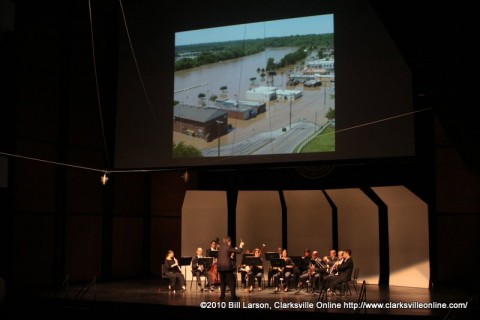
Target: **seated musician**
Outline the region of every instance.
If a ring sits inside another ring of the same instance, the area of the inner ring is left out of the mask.
[[[298,267],[299,275],[301,275],[307,272],[308,272],[309,267],[312,256],[310,251],[307,247],[307,249],[305,249],[304,254],[302,257],[302,264],[299,266]]]
[[[313,293],[319,287],[327,273],[327,269],[328,267],[326,263],[320,257],[318,251],[313,251],[309,267],[307,272],[300,275],[298,284],[297,288],[299,291],[303,285],[307,284],[313,288]]]
[[[277,292],[279,291],[279,287],[280,281],[281,279],[285,281],[285,286],[284,291],[287,292],[289,291],[289,287],[290,281],[294,275],[294,270],[295,266],[292,260],[288,257],[288,253],[286,249],[285,248],[282,252],[282,257],[285,261],[285,267],[282,268],[278,267],[274,267],[278,269],[278,272],[274,274],[272,279],[274,283],[275,289],[274,291]]]
[[[261,252],[259,248],[255,248],[254,251],[254,257],[259,258],[259,263],[256,265],[254,265],[246,267],[246,277],[247,285],[249,289],[247,290],[251,293],[255,284],[255,279],[257,279],[258,283],[258,290],[262,290],[262,280],[264,273],[263,268],[263,264],[261,256]]]
[[[325,286],[328,287],[327,294],[331,295],[335,295],[335,289],[341,286],[342,283],[347,281],[351,279],[352,273],[354,266],[353,261],[351,257],[351,250],[346,248],[343,252],[341,263],[340,262],[335,265],[333,271],[334,274],[326,277],[325,280]]]
[[[173,250],[168,250],[164,263],[165,267],[165,274],[170,280],[169,286],[169,290],[175,290],[176,286],[181,286],[182,292],[185,292],[186,288],[185,285],[186,283],[185,278],[181,271],[180,266],[177,259],[175,258]]]
[[[207,280],[207,286],[205,289],[212,291],[214,291],[214,290],[212,286],[212,283],[213,285],[211,271],[210,273],[209,268],[211,266],[207,266],[203,264],[199,264],[199,260],[200,258],[204,258],[203,254],[203,250],[200,246],[196,251],[196,255],[192,258],[192,273],[194,277],[195,275],[197,282],[197,284],[200,288],[202,285],[201,280],[201,276],[205,276]]]
[[[241,274],[240,276],[241,282],[241,286],[242,284],[243,288],[246,288],[247,284],[247,269],[250,269],[244,264],[239,265],[239,266],[237,271]],[[248,249],[243,253],[248,255],[252,252]]]
[[[269,267],[268,273],[267,276],[267,286],[270,287],[271,287],[272,283],[273,275],[275,275],[279,270],[275,268]],[[283,248],[279,246],[277,249],[278,257],[275,258],[282,258],[282,254]]]
[[[323,259],[323,261],[327,263],[328,267],[328,271],[329,273],[332,266],[336,263],[338,259],[337,252],[337,251],[333,249],[329,251],[329,256],[325,256]]]

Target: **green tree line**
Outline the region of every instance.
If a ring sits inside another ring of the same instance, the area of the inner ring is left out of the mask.
[[[333,48],[333,34],[323,34],[319,35],[313,34],[311,35],[295,35],[284,37],[275,37],[263,39],[259,39],[243,40],[213,43],[196,44],[177,46],[175,49],[175,56],[180,57],[187,54],[195,55],[195,58],[184,57],[175,62],[175,71],[188,69],[204,65],[255,54],[263,51],[267,48],[280,47],[297,47],[303,49],[311,50],[325,48]],[[298,49],[297,52],[287,55],[280,64],[285,65],[289,65],[290,61],[297,62],[301,54]]]

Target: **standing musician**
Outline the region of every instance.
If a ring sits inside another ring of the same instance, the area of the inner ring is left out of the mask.
[[[169,277],[170,282],[169,286],[169,290],[175,289],[177,285],[181,286],[182,292],[185,292],[186,288],[185,285],[186,283],[184,275],[183,275],[179,264],[177,260],[174,256],[174,250],[168,250],[165,260],[164,265],[165,263],[165,276]]]
[[[286,249],[285,248],[282,252],[282,257],[285,261],[285,267],[273,267],[279,271],[274,274],[272,279],[274,283],[275,288],[274,292],[278,292],[279,290],[279,285],[280,279],[281,277],[285,281],[285,285],[284,292],[288,292],[289,288],[290,279],[294,274],[294,268],[295,266],[293,262],[289,256],[288,258],[288,253]]]
[[[241,253],[245,242],[241,241],[239,247],[231,247],[231,238],[227,236],[223,239],[222,243],[219,248],[218,253],[218,270],[220,274],[221,280],[221,290],[220,299],[223,300],[225,299],[225,293],[227,284],[231,291],[231,296],[232,300],[237,300],[239,299],[236,293],[236,281],[234,275],[236,271],[236,254]]]
[[[259,258],[259,261],[257,265],[246,266],[245,268],[246,272],[246,280],[248,287],[248,292],[251,293],[255,284],[255,279],[257,279],[258,283],[258,290],[262,290],[262,280],[264,273],[263,266],[263,262],[261,256],[261,249],[255,247],[254,252],[254,256],[255,258]]]
[[[199,263],[199,259],[204,257],[203,256],[203,250],[200,246],[196,251],[196,255],[192,258],[192,272],[193,276],[195,276],[197,280],[197,284],[200,288],[202,285],[201,280],[201,276],[205,276],[207,280],[207,286],[205,289],[212,291],[214,291],[213,287],[212,286],[212,277],[210,272],[211,271],[206,269],[211,267],[200,264]]]
[[[215,288],[220,282],[220,278],[218,273],[217,264],[217,255],[213,256],[216,252],[218,254],[219,243],[219,239],[217,238],[216,240],[212,240],[208,249],[206,249],[206,256],[209,257],[213,257],[213,260],[212,264],[207,271],[211,271],[210,272],[212,279],[212,284]]]

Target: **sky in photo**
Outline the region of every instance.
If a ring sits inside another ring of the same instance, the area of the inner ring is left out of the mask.
[[[333,21],[333,14],[321,15],[306,17],[278,20],[253,23],[212,28],[180,32],[177,32],[175,36],[175,46],[194,44],[240,40],[255,39],[262,39],[272,37],[279,37],[295,35],[318,34],[326,34],[333,33],[334,26]]]

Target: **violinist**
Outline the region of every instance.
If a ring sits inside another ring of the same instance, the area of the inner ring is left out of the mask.
[[[185,292],[186,288],[185,284],[186,284],[185,278],[182,272],[179,264],[177,259],[175,258],[173,250],[168,250],[165,260],[164,265],[165,263],[165,274],[170,280],[169,286],[169,290],[175,290],[176,286],[181,286],[182,292]]]

